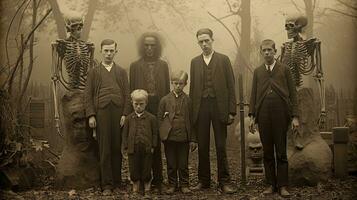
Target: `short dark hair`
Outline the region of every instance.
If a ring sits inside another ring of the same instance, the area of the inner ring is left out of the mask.
[[[267,44],[272,45],[273,49],[277,49],[275,47],[275,42],[273,40],[269,39],[266,39],[262,41],[260,47],[261,50],[263,44]]]
[[[114,40],[110,39],[104,39],[103,41],[102,39],[101,46],[101,50],[103,46],[106,45],[110,45],[115,44],[115,48],[117,48],[117,44]]]
[[[213,33],[211,29],[207,28],[201,28],[203,29],[199,29],[196,34],[196,37],[199,37],[197,36],[204,34],[208,34],[212,39],[213,37]]]

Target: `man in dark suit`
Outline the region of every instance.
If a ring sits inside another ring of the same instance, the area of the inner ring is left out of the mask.
[[[218,180],[220,189],[225,193],[232,193],[236,192],[236,188],[232,186],[229,172],[226,151],[227,125],[232,123],[236,114],[236,101],[234,85],[234,75],[230,61],[227,56],[214,51],[212,47],[213,41],[213,33],[211,29],[206,28],[198,30],[196,36],[199,44],[203,52],[202,54],[192,59],[190,73],[191,77],[190,82],[190,97],[192,101],[192,108],[193,128],[197,133],[199,157],[198,176],[199,184],[191,189],[195,190],[199,190],[203,188],[209,188],[211,179],[210,174],[210,161],[209,157],[210,143],[210,127],[211,121],[213,125],[218,166]]]
[[[299,124],[297,116],[297,101],[295,85],[289,68],[281,63],[275,60],[276,49],[274,41],[270,40],[264,40],[260,47],[261,54],[264,58],[265,63],[254,70],[249,112],[250,120],[250,128],[253,134],[254,124],[258,123],[259,132],[263,147],[264,155],[264,164],[266,180],[269,185],[262,194],[272,194],[277,188],[280,195],[286,197],[290,195],[286,188],[288,184],[288,165],[286,144],[287,142],[287,132],[290,121],[292,124],[292,128],[297,128]]]
[[[111,39],[102,40],[101,47],[101,51],[103,59],[99,66],[91,69],[88,74],[85,90],[86,106],[86,116],[88,117],[89,127],[92,128],[96,128],[97,138],[99,146],[100,167],[101,175],[101,184],[104,195],[109,195],[114,187],[119,187],[121,183],[121,169],[122,165],[121,142],[122,144],[121,128],[124,124],[125,118],[130,112],[130,99],[128,77],[126,71],[117,64],[113,62],[114,57],[117,52],[117,44]]]
[[[160,100],[164,96],[170,92],[170,88],[169,73],[168,64],[164,60],[160,59],[162,48],[158,33],[144,33],[140,38],[138,42],[138,48],[139,54],[141,58],[131,64],[129,78],[130,76],[130,87],[131,91],[138,89],[143,89],[147,91],[149,95],[148,100],[147,111],[156,116]],[[161,186],[163,179],[162,170],[163,166],[162,165],[161,144],[160,137],[158,140],[157,145],[154,150],[152,162],[153,177],[152,184],[154,188],[161,190]]]

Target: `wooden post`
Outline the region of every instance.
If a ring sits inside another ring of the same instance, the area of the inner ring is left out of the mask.
[[[240,121],[241,127],[240,125],[241,133],[241,174],[241,181],[244,185],[246,181],[246,173],[245,147],[245,136],[244,117],[244,111],[243,86],[243,81],[242,74],[240,73],[238,78],[239,90],[239,101],[240,117]]]
[[[334,127],[333,130],[333,141],[334,149],[333,153],[334,167],[335,176],[338,178],[345,178],[348,174],[348,163],[347,165],[348,151],[347,153],[349,137],[348,135],[349,131],[349,127]]]

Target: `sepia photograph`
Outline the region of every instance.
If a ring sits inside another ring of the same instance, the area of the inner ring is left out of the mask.
[[[0,0],[0,200],[59,200],[63,199],[82,200],[140,199],[173,200],[193,199],[206,200],[220,199],[249,200],[353,200],[357,197],[357,1],[353,0]]]

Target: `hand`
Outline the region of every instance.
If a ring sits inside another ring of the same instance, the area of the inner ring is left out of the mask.
[[[96,141],[97,138],[96,131],[95,127],[92,131],[92,136]]]
[[[256,131],[255,122],[255,118],[252,116],[250,117],[249,126],[249,133],[250,131],[253,135]]]
[[[120,120],[120,127],[123,127],[125,122],[126,117],[124,116],[122,116]]]
[[[189,146],[190,144],[190,151],[193,152],[197,149],[197,143],[193,142],[190,142]]]
[[[151,148],[151,153],[155,152],[154,151],[154,148]]]
[[[89,127],[92,128],[96,128],[96,120],[95,116],[91,116],[89,119]]]
[[[292,126],[292,130],[296,130],[299,126],[299,121],[297,117],[293,117],[291,124]]]
[[[229,114],[227,123],[228,125],[232,124],[234,120],[234,116],[231,114]]]

